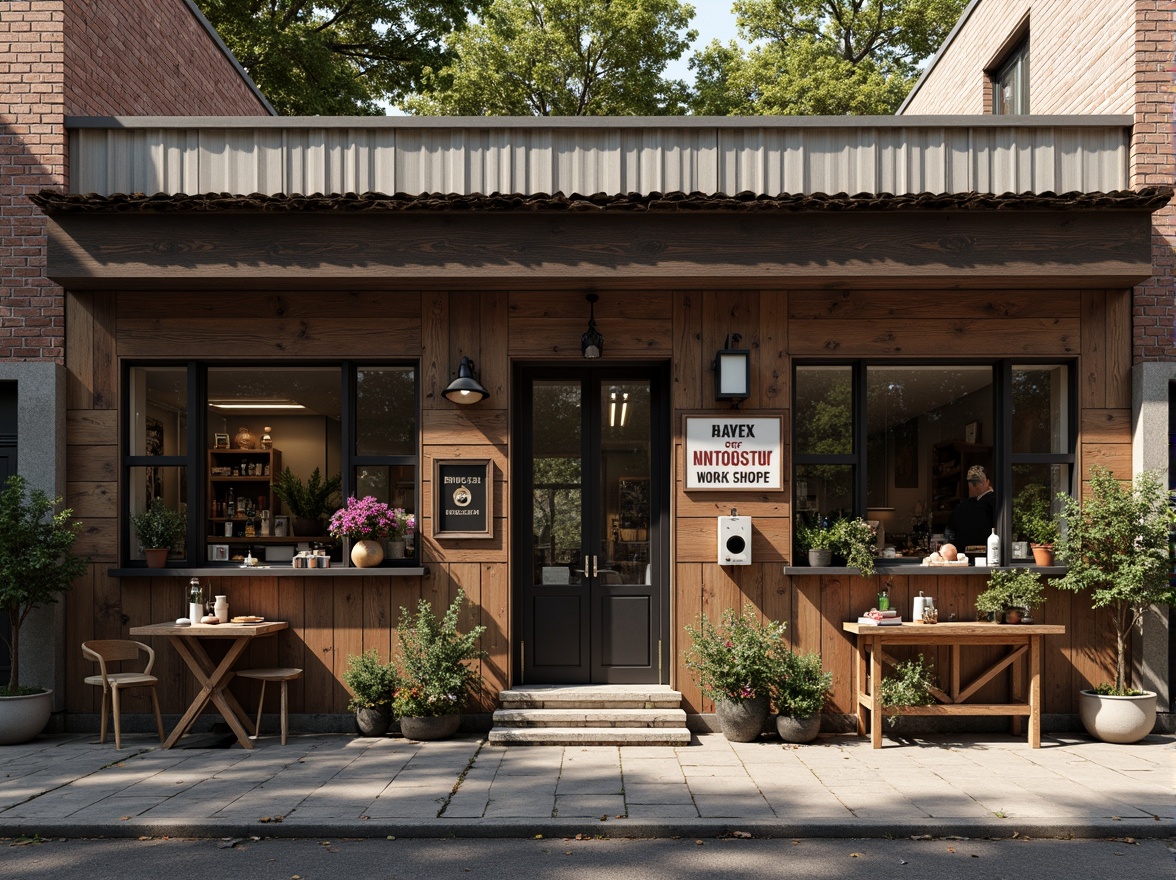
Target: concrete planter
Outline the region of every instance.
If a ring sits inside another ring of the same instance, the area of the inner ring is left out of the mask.
[[[425,717],[401,717],[400,722],[401,732],[405,738],[416,740],[436,740],[448,738],[456,733],[461,724],[461,715],[449,715]]]
[[[1139,696],[1104,696],[1089,690],[1081,690],[1078,710],[1082,722],[1089,735],[1105,742],[1127,744],[1136,742],[1149,734],[1155,726],[1157,697],[1155,692],[1147,692]]]
[[[716,702],[716,714],[722,731],[727,740],[734,742],[754,742],[764,730],[770,713],[769,701],[767,695],[747,700],[721,700]]]
[[[791,743],[805,743],[810,742],[817,737],[820,731],[821,721],[820,713],[801,718],[784,715],[777,715],[776,720],[777,733],[784,742]]]
[[[390,727],[392,718],[390,708],[386,706],[362,708],[356,710],[356,725],[361,736],[368,737],[381,737],[387,734]]]
[[[0,745],[9,745],[27,742],[33,739],[43,731],[50,717],[52,710],[52,690],[46,690],[40,693],[24,696],[0,697]]]

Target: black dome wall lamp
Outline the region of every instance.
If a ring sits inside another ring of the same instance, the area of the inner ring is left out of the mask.
[[[443,392],[444,397],[457,404],[466,405],[476,403],[489,397],[490,395],[483,385],[474,378],[474,364],[467,356],[463,356],[459,365],[458,376]]]
[[[714,365],[715,379],[715,396],[717,401],[742,401],[750,396],[750,351],[732,348],[733,344],[738,345],[742,337],[737,333],[728,335],[724,343],[724,348],[717,353]]]
[[[590,304],[590,318],[587,331],[581,336],[581,346],[583,357],[587,359],[596,359],[601,357],[603,350],[603,336],[597,331],[594,319],[594,304],[600,299],[596,293],[586,294],[586,299]]]

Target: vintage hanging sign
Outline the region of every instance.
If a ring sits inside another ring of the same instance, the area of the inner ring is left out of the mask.
[[[685,463],[684,484],[685,490],[714,490],[737,491],[760,490],[782,491],[783,484],[782,416],[692,415],[685,417]]]
[[[493,514],[492,509],[493,493],[492,464],[489,459],[476,460],[436,460],[434,464],[433,494],[434,504],[434,538],[493,538]]]

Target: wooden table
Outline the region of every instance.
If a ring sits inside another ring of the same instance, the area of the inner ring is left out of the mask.
[[[244,650],[254,638],[271,635],[289,627],[284,621],[267,621],[257,624],[197,624],[182,626],[171,623],[134,627],[129,630],[131,636],[165,636],[197,679],[199,689],[194,699],[163,745],[164,750],[172,748],[188,730],[207,705],[211,701],[233,731],[243,748],[252,749],[254,744],[249,738],[253,722],[227,687],[233,676],[232,668]],[[203,639],[231,639],[232,643],[220,663],[214,663],[203,643]]]
[[[904,624],[896,626],[870,626],[846,621],[842,628],[856,637],[857,659],[855,666],[856,714],[859,734],[866,734],[866,711],[870,712],[869,727],[873,749],[881,748],[883,715],[939,715],[1012,716],[1012,732],[1019,735],[1022,716],[1029,719],[1028,742],[1031,748],[1040,748],[1041,692],[1041,643],[1044,636],[1065,634],[1063,625],[1008,625],[989,623]],[[932,689],[938,705],[908,707],[882,707],[878,683],[882,681],[884,663],[894,666],[897,661],[884,650],[891,645],[914,646],[949,646],[951,650],[951,681],[946,692],[940,688]],[[961,682],[960,655],[962,646],[1007,646],[1006,653],[968,683]],[[978,690],[1007,668],[1010,672],[1010,702],[993,704],[966,703]],[[1027,699],[1022,672],[1027,659]]]

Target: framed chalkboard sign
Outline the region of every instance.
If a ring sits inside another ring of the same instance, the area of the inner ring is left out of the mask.
[[[435,538],[457,538],[466,539],[493,538],[493,467],[490,459],[462,459],[458,460],[434,460],[433,479],[433,534]]]

